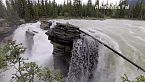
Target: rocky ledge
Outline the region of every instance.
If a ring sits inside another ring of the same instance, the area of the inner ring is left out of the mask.
[[[49,27],[53,24],[51,23],[53,22],[45,20],[41,20],[41,23],[40,28],[44,30],[47,30],[51,28]]]
[[[81,32],[78,30],[80,29],[72,25],[67,23],[67,24],[60,23],[56,23],[56,26],[55,27],[50,29],[51,30],[47,30],[49,31],[45,33],[49,36],[48,39],[52,41],[53,42],[54,42],[64,45],[72,45],[74,39],[79,39],[80,37]]]
[[[53,52],[54,64],[54,68],[61,71],[62,74],[67,77],[67,76],[69,69],[70,62],[72,53],[71,53],[73,45],[73,41],[76,39],[79,39],[80,37],[81,31],[80,33],[79,28],[76,27],[67,23],[67,24],[60,23],[56,23],[56,25],[52,28],[49,29],[48,32],[45,33],[48,35],[48,39],[51,40],[52,45],[53,43],[54,48]]]

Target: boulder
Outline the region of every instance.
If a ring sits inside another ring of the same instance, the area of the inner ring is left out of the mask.
[[[41,22],[40,28],[44,30],[48,30],[52,24],[52,22],[51,21],[43,20]]]

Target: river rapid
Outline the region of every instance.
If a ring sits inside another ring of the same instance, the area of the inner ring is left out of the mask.
[[[129,20],[105,19],[107,20],[84,20],[74,19],[68,20],[58,19],[54,21],[56,21],[65,23],[67,22],[76,26],[80,27],[80,29],[90,34],[108,45],[117,51],[121,53],[126,57],[137,64],[145,69],[145,64],[144,66],[145,60],[145,21]],[[13,40],[16,40],[18,44],[19,43],[23,43],[24,47],[28,48],[23,56],[29,58],[31,62],[32,61],[33,61],[42,66],[46,66],[52,68],[53,70],[53,59],[52,54],[53,50],[53,46],[49,40],[48,39],[47,35],[45,35],[45,31],[41,29],[40,28],[40,22],[36,22],[38,23],[31,23],[20,25],[18,29],[14,32]],[[94,82],[122,82],[121,78],[124,74],[128,75],[130,79],[136,79],[134,78],[140,75],[145,73],[143,73],[143,72],[132,65],[123,59],[118,56],[108,49],[106,48],[102,45],[99,50],[99,56],[97,68],[94,72],[95,73],[95,77]],[[2,78],[0,78],[0,82],[9,82],[9,80],[14,72],[12,69],[1,74]],[[28,39],[26,36],[26,32],[29,28],[30,31],[34,31],[37,32],[34,37]]]

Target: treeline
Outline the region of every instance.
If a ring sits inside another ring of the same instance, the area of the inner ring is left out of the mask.
[[[19,18],[27,20],[25,21],[35,20],[41,18],[56,18],[60,17],[81,18],[102,18],[106,17],[115,18],[124,18],[141,19],[145,19],[145,3],[143,3],[143,0],[138,0],[137,4],[129,7],[127,7],[128,5],[128,1],[126,0],[120,0],[119,5],[115,5],[107,2],[106,4],[102,3],[100,4],[99,0],[95,0],[97,1],[94,3],[90,0],[85,4],[80,0],[68,0],[63,2],[65,3],[61,4],[58,4],[54,1],[56,0],[50,1],[52,0],[8,0],[6,2],[7,7],[4,6],[0,0],[0,11],[3,11],[1,12],[0,13],[0,17],[6,17],[7,14],[7,18]]]

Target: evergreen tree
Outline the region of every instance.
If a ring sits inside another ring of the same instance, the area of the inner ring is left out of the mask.
[[[100,7],[99,0],[96,0],[95,5],[95,17],[99,17],[97,18],[101,17],[101,14],[99,8],[100,10]]]
[[[20,18],[24,19],[25,17],[25,13],[26,15],[25,11],[27,7],[27,3],[26,0],[15,0],[15,4],[16,10]]]
[[[13,13],[13,15],[15,18],[18,12],[18,16],[22,19],[26,19],[24,20],[29,21],[36,19],[44,17],[49,18],[56,18],[57,16],[74,17],[96,17],[98,18],[106,16],[109,17],[113,17],[124,18],[128,16],[128,18],[134,18],[141,19],[145,19],[145,5],[143,2],[143,0],[139,0],[137,4],[138,5],[133,6],[126,10],[124,6],[126,6],[127,0],[120,0],[120,1],[119,5],[115,5],[120,7],[121,8],[116,10],[114,9],[103,9],[107,7],[111,7],[116,6],[107,2],[107,4],[102,3],[100,6],[99,1],[100,0],[96,0],[95,4],[93,4],[91,0],[88,0],[87,4],[82,4],[81,0],[73,0],[73,2],[70,0],[65,0],[68,1],[63,3],[65,4],[58,4],[54,1],[56,0],[50,1],[52,0],[40,0],[36,1],[28,0],[10,0],[10,2],[9,4],[7,0],[7,10],[5,7],[2,2],[1,0],[0,3],[0,10],[3,12],[0,12],[0,17],[3,18],[7,16],[5,15],[9,15],[11,19]]]
[[[57,5],[55,1],[56,0],[53,0],[52,5],[52,16],[53,18],[57,17]]]
[[[78,17],[82,17],[82,7],[81,0],[73,0],[73,16]]]
[[[25,19],[26,21],[30,21],[34,19],[34,11],[32,2],[29,0],[27,0],[27,2],[25,10]]]
[[[72,16],[72,11],[73,13],[72,8],[73,8],[72,5],[72,1],[70,0],[68,0],[67,6],[68,4],[68,10],[69,16]]]
[[[12,5],[13,2],[13,0],[12,1],[12,2],[11,2],[7,0],[6,0],[7,12],[7,17],[8,21],[10,21],[12,23],[16,23],[19,18],[18,15],[14,9]]]
[[[87,17],[87,8],[86,4],[83,4],[82,7],[82,15],[84,18]]]
[[[92,1],[90,0],[88,0],[87,7],[87,16],[89,17],[93,17],[93,8]]]
[[[0,0],[0,18],[5,18],[6,16],[6,9],[4,5],[2,0]]]

